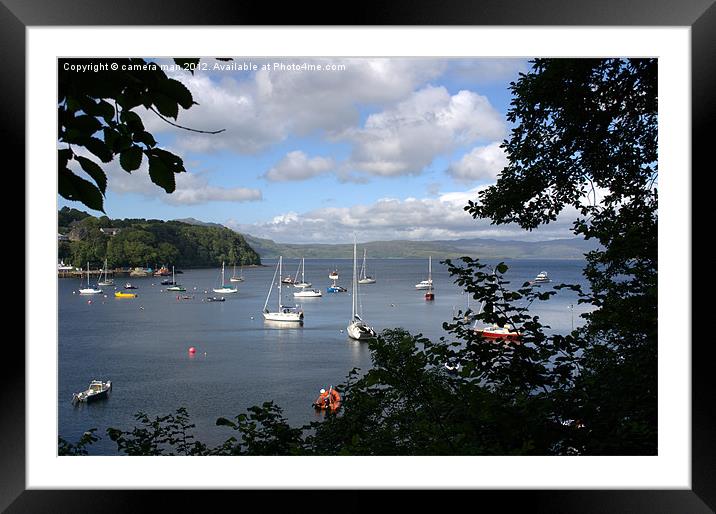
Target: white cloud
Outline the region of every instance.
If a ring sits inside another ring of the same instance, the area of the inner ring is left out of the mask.
[[[469,182],[483,180],[494,182],[497,176],[508,163],[504,150],[500,147],[500,143],[496,142],[486,146],[477,147],[462,157],[459,161],[450,164],[446,172],[456,179],[465,182]]]
[[[304,243],[308,242],[325,243],[346,242],[355,230],[361,240],[393,240],[397,239],[414,240],[456,239],[473,237],[503,239],[541,240],[554,238],[571,237],[571,221],[575,218],[574,213],[566,213],[556,222],[532,232],[526,232],[516,226],[491,226],[488,221],[474,219],[463,209],[469,200],[475,200],[478,192],[488,186],[481,186],[469,190],[443,193],[436,198],[383,198],[371,204],[348,207],[326,207],[302,213],[288,212],[264,223],[241,224],[232,219],[226,224],[237,231],[286,243]]]
[[[303,151],[291,151],[273,167],[266,172],[264,176],[267,180],[274,181],[288,181],[303,180],[332,171],[335,167],[335,162],[332,158],[318,157],[309,158]]]
[[[362,128],[345,130],[338,138],[350,141],[355,145],[346,168],[373,175],[384,176],[395,176],[420,173],[436,156],[452,150],[458,146],[481,140],[493,140],[502,137],[506,131],[506,125],[501,116],[492,106],[486,97],[470,91],[463,90],[451,96],[446,88],[429,86],[411,94],[408,98],[392,108],[370,115]]]
[[[414,59],[361,58],[349,59],[280,59],[282,63],[345,64],[345,70],[328,72],[310,71],[260,71],[250,74],[197,72],[193,75],[180,71],[167,73],[188,87],[199,104],[179,114],[178,123],[195,129],[210,130],[227,129],[223,133],[211,135],[193,133],[172,127],[160,120],[151,112],[142,116],[150,132],[170,132],[176,136],[176,146],[181,149],[202,152],[228,150],[243,154],[253,154],[287,138],[289,134],[304,135],[316,132],[337,133],[357,124],[360,118],[359,107],[365,105],[383,106],[404,98],[422,84],[442,73],[446,65],[437,61]],[[255,64],[273,63],[276,59],[249,59]]]

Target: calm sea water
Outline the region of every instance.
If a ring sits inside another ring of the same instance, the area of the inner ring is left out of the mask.
[[[220,280],[220,269],[187,270],[176,278],[195,299],[177,301],[177,293],[167,292],[158,278],[114,278],[120,288],[127,280],[138,286],[136,299],[114,299],[112,288],[104,288],[107,295],[82,296],[73,293],[81,286],[77,279],[59,279],[59,336],[58,435],[74,443],[88,428],[97,428],[101,439],[90,448],[92,454],[116,454],[116,446],[105,434],[106,427],[129,429],[136,425],[133,414],[141,410],[152,416],[170,413],[180,406],[188,407],[198,440],[214,446],[234,434],[228,428],[215,426],[215,418],[237,416],[250,406],[274,399],[294,426],[319,419],[310,405],[321,387],[342,382],[353,367],[370,368],[368,345],[348,339],[345,329],[351,315],[351,284],[352,260],[318,259],[305,261],[305,278],[324,293],[322,298],[300,299],[306,318],[302,327],[275,327],[264,321],[261,313],[277,261],[265,260],[266,267],[243,269],[244,282],[236,283],[239,293],[224,295],[226,302],[203,302]],[[427,278],[428,259],[368,259],[368,273],[374,275],[378,283],[360,286],[360,296],[364,318],[377,329],[400,327],[436,340],[445,333],[440,326],[458,309],[466,310],[468,297],[455,285],[444,266],[433,259],[435,302],[426,302],[414,284]],[[542,271],[547,271],[554,282],[585,283],[581,273],[583,261],[537,260],[506,261],[510,268],[507,276],[515,288]],[[571,291],[560,291],[553,299],[532,308],[555,331],[566,331],[582,322],[578,315],[584,311]],[[109,399],[75,407],[70,402],[73,393],[85,389],[92,379],[113,380],[113,389]],[[339,284],[349,289],[348,293],[327,293],[329,271],[337,266],[340,272]],[[299,260],[284,260],[284,275],[295,273]],[[283,287],[286,303],[292,304],[291,288]],[[269,306],[275,306],[277,298],[273,291]],[[193,356],[187,352],[192,345],[197,350]]]

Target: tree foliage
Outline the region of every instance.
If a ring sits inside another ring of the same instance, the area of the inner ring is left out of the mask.
[[[95,265],[103,264],[106,258],[110,268],[144,266],[150,264],[171,264],[182,267],[212,267],[227,262],[246,265],[260,264],[260,258],[241,235],[225,227],[200,226],[174,221],[135,219],[113,220],[106,217],[79,216],[67,207],[60,210],[60,218],[66,221],[73,219],[68,226],[59,229],[69,233],[71,241],[62,243],[65,255],[74,266],[83,267],[89,262]],[[100,228],[120,228],[120,232],[113,236],[103,233]]]
[[[136,171],[146,161],[151,181],[169,193],[175,190],[175,174],[186,171],[183,161],[179,156],[160,147],[151,133],[147,131],[140,115],[149,113],[171,124],[178,118],[180,112],[197,105],[191,93],[180,81],[168,77],[156,63],[142,59],[59,59],[58,64],[58,192],[64,198],[81,202],[89,208],[104,212],[104,197],[107,187],[107,176],[103,167],[117,158],[122,169],[128,173]],[[193,74],[191,66],[199,59],[174,59],[175,63],[186,67]],[[90,181],[74,172],[81,169]]]

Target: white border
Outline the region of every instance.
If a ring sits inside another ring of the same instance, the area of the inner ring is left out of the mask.
[[[229,27],[157,28],[67,28],[28,27],[27,34],[27,256],[27,343],[27,488],[313,488],[328,475],[334,488],[691,488],[690,338],[685,338],[684,327],[690,327],[690,277],[690,29],[686,27],[658,28],[511,28],[245,28]],[[176,457],[172,458],[56,457],[56,349],[57,303],[48,284],[55,284],[56,242],[56,62],[58,56],[142,56],[183,55],[216,56],[229,54],[240,56],[484,56],[488,57],[575,56],[655,56],[659,57],[660,211],[659,242],[661,286],[659,293],[659,457]]]

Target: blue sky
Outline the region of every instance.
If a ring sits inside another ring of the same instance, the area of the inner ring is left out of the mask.
[[[482,188],[493,183],[506,161],[499,145],[510,131],[505,117],[510,101],[509,83],[530,66],[525,59],[457,59],[331,58],[251,59],[238,57],[234,62],[269,66],[256,72],[211,70],[218,61],[202,60],[210,69],[192,74],[177,69],[166,73],[188,86],[198,104],[179,114],[178,124],[202,130],[226,129],[217,135],[196,134],[171,127],[141,107],[136,110],[161,146],[182,155],[188,172],[177,176],[177,190],[170,196],[149,181],[145,166],[129,175],[115,163],[108,164],[109,185],[105,203],[106,214],[113,218],[138,217],[164,219],[192,218],[224,224],[239,231],[281,242],[306,243],[344,243],[356,232],[360,241],[402,239],[452,239],[471,237],[519,239],[545,239],[570,236],[567,223],[558,223],[538,232],[526,233],[515,227],[495,227],[472,218],[461,209]],[[274,70],[274,63],[333,66],[336,70]],[[59,206],[83,207],[60,198]]]

